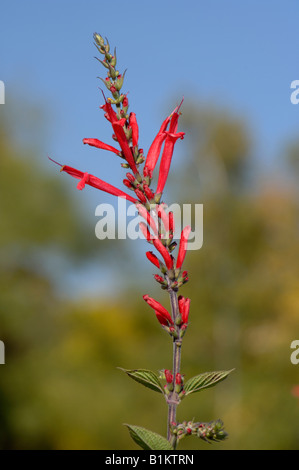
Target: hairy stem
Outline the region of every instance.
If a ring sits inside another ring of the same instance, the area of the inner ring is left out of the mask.
[[[180,402],[178,395],[175,390],[175,384],[176,374],[180,373],[181,357],[181,348],[182,340],[174,338],[173,343],[173,390],[168,398],[168,414],[167,433],[167,437],[170,442],[172,438],[171,431],[171,423],[176,421],[176,413],[177,407]],[[178,300],[176,292],[170,288],[168,290],[170,297],[172,316],[174,323],[179,314]]]

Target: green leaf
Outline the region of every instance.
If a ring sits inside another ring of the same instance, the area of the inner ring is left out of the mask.
[[[219,371],[209,372],[203,373],[193,377],[186,382],[184,388],[185,392],[185,396],[192,393],[208,388],[215,386],[218,383],[224,380],[234,369],[227,371]]]
[[[130,425],[128,424],[124,424],[128,429],[131,436],[135,443],[145,450],[173,450],[173,448],[169,441],[164,437],[156,433],[146,429],[142,427]]]
[[[163,387],[159,380],[158,375],[153,372],[149,370],[140,369],[126,370],[128,369],[118,368],[123,371],[130,377],[148,388],[161,393],[164,393]]]

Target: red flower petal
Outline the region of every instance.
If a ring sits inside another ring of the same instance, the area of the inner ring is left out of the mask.
[[[147,295],[144,295],[143,298],[148,304],[151,308],[152,308],[157,312],[165,319],[171,324],[173,325],[173,321],[169,313],[159,302],[152,298]]]
[[[146,252],[146,255],[150,262],[155,265],[159,270],[160,268],[160,263],[158,258],[151,252]]]
[[[85,138],[84,140],[83,138],[83,143],[98,148],[106,150],[113,152],[118,155],[120,154],[120,151],[115,148],[114,147],[104,143],[97,139],[89,138]]]
[[[136,114],[132,112],[131,111],[129,118],[129,124],[132,129],[132,142],[134,147],[138,145],[139,134],[139,130],[136,118]]]
[[[159,194],[163,192],[167,179],[170,167],[174,149],[174,145],[179,138],[183,139],[185,134],[184,131],[176,134],[168,133],[166,139],[161,159],[157,188],[156,193]]]
[[[167,267],[169,270],[173,268],[173,259],[166,248],[159,239],[155,239],[154,238],[153,243],[155,247],[159,252],[163,258]]]
[[[191,231],[191,227],[190,226],[186,226],[183,230],[181,234],[180,245],[177,259],[176,266],[177,269],[180,269],[184,261],[187,249],[188,239]]]
[[[61,170],[67,173],[76,178],[81,180],[78,186],[78,189],[82,190],[86,184],[113,195],[127,199],[131,202],[136,203],[137,201],[136,199],[128,195],[119,189],[108,183],[92,175],[87,173],[83,173],[83,172],[73,168],[66,165],[63,166],[59,164],[61,166]]]

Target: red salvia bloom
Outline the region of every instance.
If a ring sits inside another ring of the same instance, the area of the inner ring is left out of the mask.
[[[165,119],[157,135],[151,145],[148,152],[145,164],[144,171],[144,176],[148,176],[152,177],[152,174],[155,167],[159,158],[162,146],[163,143],[166,137],[166,133],[165,132],[171,118],[171,115]]]
[[[129,124],[132,130],[132,139],[133,147],[137,146],[138,144],[139,134],[139,130],[136,118],[136,114],[132,112],[131,111],[129,118]]]
[[[87,184],[100,190],[106,192],[115,196],[124,198],[128,200],[133,203],[139,202],[136,199],[125,193],[119,189],[108,183],[92,175],[78,170],[73,168],[66,165],[62,165],[55,161],[50,158],[50,160],[57,164],[61,167],[61,171],[63,171],[80,180],[80,181],[76,187],[80,190],[84,189],[85,185]]]
[[[155,265],[159,270],[160,268],[160,262],[159,260],[154,253],[150,252],[146,252],[146,255],[150,262]]]
[[[190,226],[186,226],[183,230],[181,234],[180,245],[177,259],[176,266],[177,269],[180,269],[184,261],[187,249],[187,245],[189,236],[191,231],[191,227]]]
[[[157,312],[159,315],[158,321],[159,319],[160,318],[167,322],[167,324],[169,324],[173,325],[173,321],[170,314],[169,313],[159,302],[152,298],[147,295],[144,295],[143,298],[148,304],[149,306],[155,310],[157,316]]]
[[[169,253],[167,249],[159,239],[155,239],[154,238],[153,243],[155,247],[159,252],[163,258],[167,267],[169,270],[173,268],[173,259],[171,255]]]
[[[83,143],[88,145],[93,146],[97,148],[107,150],[112,152],[118,155],[120,155],[120,151],[115,148],[114,147],[104,143],[97,139],[91,138],[85,138],[84,140],[83,138]]]
[[[162,326],[164,326],[168,327],[169,325],[169,321],[157,311],[155,311],[156,317],[159,322]],[[173,328],[175,327],[171,327],[169,329]]]
[[[163,192],[165,186],[169,171],[170,167],[175,144],[178,139],[183,139],[185,134],[184,132],[176,133],[178,121],[179,113],[175,112],[172,117],[170,125],[169,130],[166,134],[166,138],[161,160],[159,172],[158,183],[156,193],[159,194]]]
[[[152,179],[152,174],[155,167],[159,158],[162,146],[167,134],[166,135],[166,130],[169,123],[173,114],[177,112],[182,103],[163,121],[163,122],[159,131],[151,145],[148,152],[145,164],[144,171],[144,176],[150,176]]]
[[[188,320],[190,307],[190,302],[191,302],[189,298],[184,298],[183,296],[179,296],[178,300],[180,315],[181,313],[182,323],[185,324],[189,321]]]

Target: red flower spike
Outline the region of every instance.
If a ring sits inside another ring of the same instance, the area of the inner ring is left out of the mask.
[[[172,383],[173,381],[173,376],[170,370],[164,370],[165,378],[167,383]]]
[[[184,261],[187,249],[188,239],[191,231],[191,227],[190,226],[186,226],[183,230],[181,234],[180,245],[177,259],[176,268],[179,269],[180,269]]]
[[[153,243],[155,247],[159,252],[163,258],[168,269],[169,270],[171,270],[173,267],[173,259],[166,248],[159,239],[155,239],[154,238]]]
[[[163,317],[168,323],[172,325],[174,324],[172,319],[169,313],[159,302],[152,298],[147,295],[144,295],[143,298],[148,304],[148,305],[156,311],[156,314],[159,313],[159,315]]]
[[[129,124],[132,130],[132,139],[133,147],[137,146],[138,145],[139,135],[139,130],[136,118],[136,114],[132,112],[131,111],[129,118]]]
[[[78,186],[78,189],[82,190],[86,184],[113,195],[115,196],[124,198],[128,200],[133,203],[137,203],[137,200],[129,195],[128,195],[119,189],[104,181],[94,176],[65,165],[57,164],[61,166],[61,170],[69,174],[75,178],[80,179],[81,181]],[[88,174],[88,179],[87,177]]]
[[[160,262],[158,258],[151,252],[146,252],[146,255],[150,262],[155,265],[159,270],[160,268]]]
[[[112,152],[118,155],[120,155],[120,151],[115,148],[114,147],[104,143],[97,139],[91,138],[87,138],[83,139],[83,144],[87,144],[94,147],[101,149],[107,150]]]

